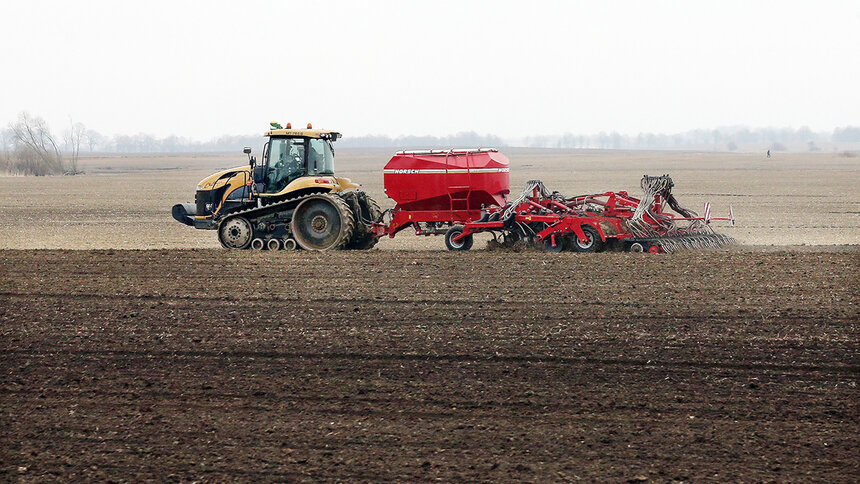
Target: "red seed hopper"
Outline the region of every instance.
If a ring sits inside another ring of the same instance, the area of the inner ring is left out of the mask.
[[[384,185],[386,194],[398,204],[389,212],[391,219],[387,224],[377,224],[374,231],[379,235],[388,235],[392,237],[399,231],[411,226],[421,235],[441,234],[447,230],[441,226],[451,223],[463,223],[480,219],[482,208],[492,206],[505,207],[510,190],[508,158],[494,149],[471,149],[467,150],[448,150],[398,151],[384,167]]]

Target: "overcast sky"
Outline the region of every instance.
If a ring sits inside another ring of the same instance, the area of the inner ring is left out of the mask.
[[[676,2],[520,1],[342,1],[66,2],[4,0],[0,5],[0,124],[4,125],[23,110],[44,117],[59,132],[71,117],[105,134],[174,134],[204,140],[218,135],[262,132],[270,120],[339,130],[346,135],[383,134],[441,135],[470,130],[513,138],[529,134],[590,133],[615,130],[622,133],[669,132],[733,125],[796,127],[807,125],[818,132],[860,122],[860,1],[680,1]]]

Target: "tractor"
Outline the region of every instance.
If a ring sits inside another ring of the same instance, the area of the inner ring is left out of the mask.
[[[354,249],[363,250],[372,248],[378,240],[371,227],[383,217],[379,207],[357,184],[335,174],[333,142],[342,136],[338,132],[313,129],[310,123],[306,129],[292,129],[290,122],[284,127],[274,121],[265,135],[266,139],[259,164],[250,147],[243,149],[249,160],[247,165],[220,171],[203,179],[196,187],[195,202],[175,205],[172,210],[173,219],[195,228],[216,230],[221,246],[231,249],[300,249],[311,250]]]

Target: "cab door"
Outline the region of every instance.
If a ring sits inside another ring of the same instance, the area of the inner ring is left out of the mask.
[[[265,161],[265,171],[262,178],[263,186],[259,191],[262,195],[279,193],[293,180],[302,176],[306,173],[306,156],[307,138],[270,138],[269,147]]]

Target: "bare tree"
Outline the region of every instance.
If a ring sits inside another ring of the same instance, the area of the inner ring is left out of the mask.
[[[5,153],[9,151],[12,146],[14,135],[11,129],[7,128],[2,128],[0,131],[0,151]]]
[[[18,121],[10,126],[16,146],[15,156],[18,162],[18,170],[28,174],[36,175],[59,174],[63,173],[63,159],[60,151],[45,121],[40,117],[32,117],[23,111],[19,116]]]
[[[83,143],[87,132],[85,125],[80,122],[76,123],[69,117],[70,129],[66,131],[64,139],[70,158],[68,168],[66,172],[68,174],[75,174],[79,173],[78,167],[78,163],[81,144]]]
[[[0,131],[0,171],[11,171],[10,168],[9,150],[12,142],[12,134],[11,129],[3,128]]]
[[[88,149],[90,153],[94,152],[96,146],[101,146],[104,142],[104,136],[98,132],[90,129],[86,131],[86,142]]]

